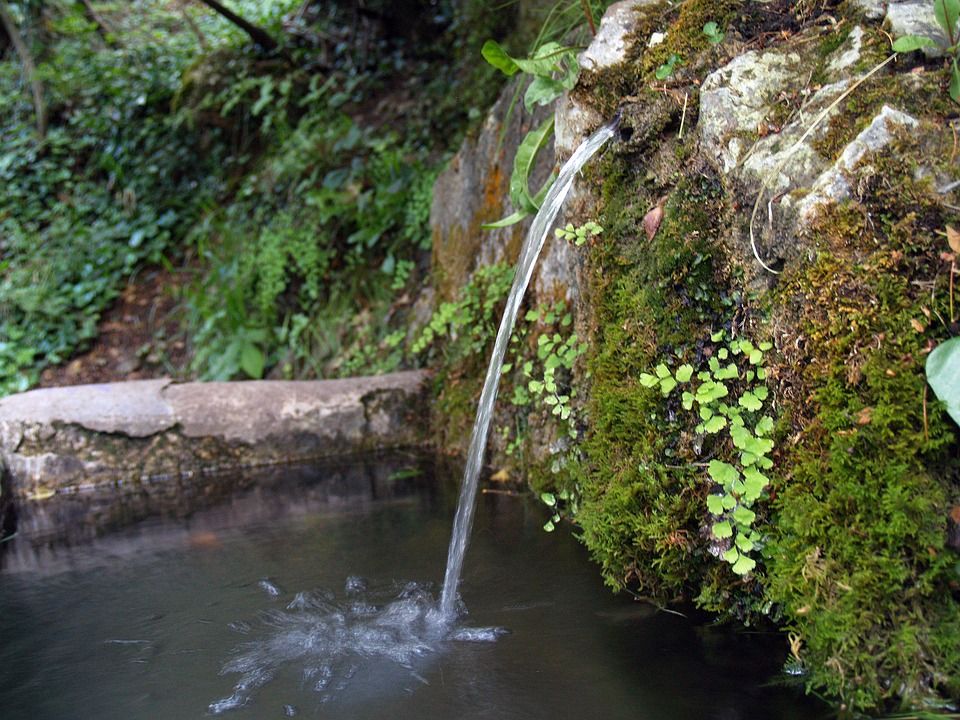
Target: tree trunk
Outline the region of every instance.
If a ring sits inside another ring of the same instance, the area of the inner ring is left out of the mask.
[[[0,22],[9,40],[13,45],[21,60],[26,78],[31,85],[36,116],[37,128],[40,138],[45,137],[46,129],[46,111],[43,98],[43,89],[36,72],[36,67],[28,48],[20,35],[6,2],[4,0],[0,0]]]
[[[261,28],[247,21],[224,6],[216,0],[198,0],[202,3],[232,23],[244,30],[256,45],[267,51],[276,51],[279,47],[278,42],[267,32]]]

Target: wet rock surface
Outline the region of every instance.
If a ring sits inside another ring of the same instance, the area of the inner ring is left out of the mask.
[[[20,499],[42,499],[56,493],[91,489],[102,485],[174,478],[230,469],[348,454],[361,451],[415,445],[423,442],[423,372],[412,371],[374,377],[321,381],[264,381],[233,383],[175,383],[159,380],[34,390],[0,400],[0,454],[9,478],[4,484]]]

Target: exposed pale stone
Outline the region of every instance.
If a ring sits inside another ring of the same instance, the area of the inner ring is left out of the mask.
[[[851,194],[847,175],[853,172],[866,154],[880,151],[892,140],[891,127],[898,125],[904,127],[918,127],[918,121],[911,116],[885,105],[872,121],[843,151],[834,165],[820,176],[814,183],[810,193],[803,198],[799,204],[799,213],[802,221],[809,222],[819,208],[830,203],[846,199]]]
[[[595,36],[586,50],[580,54],[579,61],[582,68],[589,70],[596,70],[615,65],[623,61],[629,48],[627,37],[635,27],[637,13],[643,6],[655,4],[660,0],[624,0],[609,7],[604,15]]]
[[[883,18],[886,12],[887,2],[884,0],[851,0],[852,5],[860,9],[868,19],[877,20]]]
[[[271,381],[177,384],[164,380],[41,389],[0,399],[0,462],[5,465],[15,495],[28,498],[42,492],[164,477],[351,453],[363,450],[411,445],[422,442],[424,373],[416,371],[374,377],[321,381]]]
[[[934,47],[926,47],[921,50],[928,57],[941,57],[945,55],[948,41],[936,20],[933,4],[930,0],[909,0],[905,2],[890,2],[887,11],[886,20],[895,39],[908,35],[927,37],[938,44]]]
[[[799,84],[802,67],[800,56],[794,53],[764,52],[750,51],[736,58],[725,66],[707,76],[701,90],[698,132],[707,157],[723,173],[730,173],[736,168],[743,155],[743,144],[735,141],[738,133],[749,134],[756,133],[760,124],[766,120],[779,93]]]
[[[861,57],[862,45],[864,33],[862,26],[855,26],[844,43],[832,55],[826,69],[831,76],[841,76],[851,71]]]

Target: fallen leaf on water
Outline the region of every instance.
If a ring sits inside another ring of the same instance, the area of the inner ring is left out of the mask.
[[[508,482],[510,478],[509,472],[505,468],[496,472],[489,477],[490,481],[495,482]]]
[[[44,486],[37,486],[32,491],[27,494],[26,499],[40,501],[48,499],[56,495],[56,490]]]

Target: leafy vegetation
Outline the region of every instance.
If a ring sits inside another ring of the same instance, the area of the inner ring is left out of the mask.
[[[943,31],[946,42],[945,52],[950,56],[951,70],[948,91],[950,96],[955,102],[960,103],[960,65],[957,60],[960,55],[960,0],[932,0],[935,18]],[[926,36],[907,35],[899,38],[893,42],[893,51],[898,52],[911,52],[927,47],[937,47],[938,43]]]

